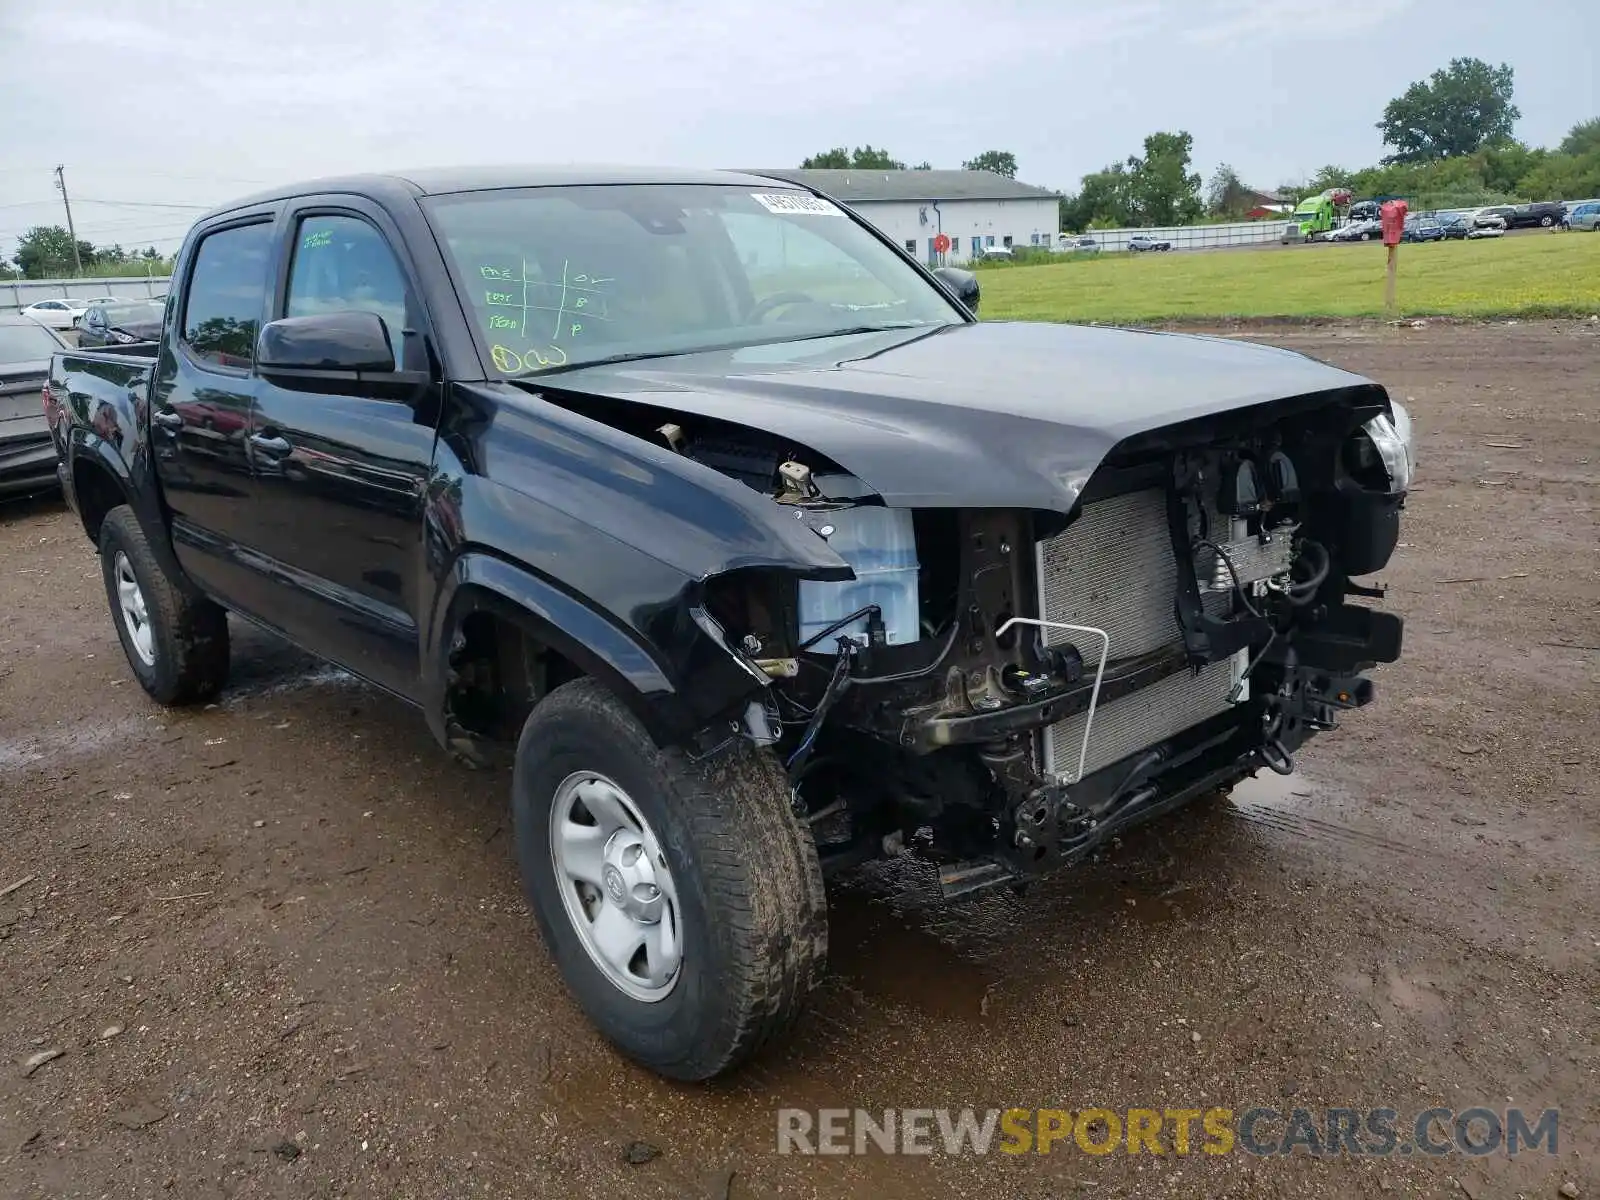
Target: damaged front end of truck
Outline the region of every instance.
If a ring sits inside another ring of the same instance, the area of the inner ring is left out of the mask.
[[[1394,547],[1412,462],[1409,416],[1371,384],[1213,414],[1121,439],[1086,477],[1073,502],[1060,508],[893,507],[838,464],[773,437],[681,417],[661,431],[678,452],[763,490],[821,537],[855,570],[851,582],[803,580],[781,571],[734,572],[707,580],[696,611],[763,683],[739,723],[742,735],[773,747],[789,771],[797,807],[814,833],[826,868],[909,850],[937,861],[947,895],[1020,880],[1083,857],[1120,831],[1264,769],[1289,774],[1300,746],[1373,698],[1366,670],[1399,657],[1402,620],[1361,602],[1383,594],[1354,580],[1384,567]]]

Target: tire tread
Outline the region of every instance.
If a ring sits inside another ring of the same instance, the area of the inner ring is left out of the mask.
[[[688,826],[700,867],[697,880],[678,879],[679,889],[699,886],[730,950],[727,972],[717,978],[717,989],[730,997],[720,1026],[679,1062],[651,1062],[653,1068],[677,1078],[703,1080],[742,1063],[791,1027],[825,971],[828,927],[823,879],[814,840],[792,812],[788,779],[773,755],[741,743],[696,762],[680,748],[659,748],[625,705],[600,680],[574,680],[554,690],[535,707],[524,730],[519,760],[552,724],[573,720],[598,724],[612,738],[645,761]]]
[[[160,703],[177,706],[209,701],[219,693],[227,680],[231,652],[225,610],[210,600],[188,594],[170,580],[152,551],[144,530],[130,506],[123,504],[112,509],[102,521],[99,544],[103,572],[109,572],[109,561],[118,547],[129,557],[153,617],[160,621],[157,669],[154,683],[140,679],[147,692]],[[123,637],[120,614],[113,608],[119,639]],[[162,671],[162,656],[169,658],[169,669]]]

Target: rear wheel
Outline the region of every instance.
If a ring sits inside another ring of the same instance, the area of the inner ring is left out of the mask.
[[[115,627],[133,672],[147,694],[164,705],[180,705],[209,700],[221,690],[228,674],[230,651],[225,609],[208,600],[185,593],[166,576],[130,506],[120,505],[110,511],[100,524],[99,549],[104,583]]]
[[[526,894],[557,965],[578,1002],[601,1032],[630,1057],[669,1077],[702,1081],[740,1064],[789,1027],[822,974],[826,953],[826,901],[814,842],[794,816],[787,777],[771,754],[740,745],[697,763],[676,749],[660,749],[624,705],[598,681],[583,679],[560,686],[534,708],[520,738],[512,788],[516,846]]]

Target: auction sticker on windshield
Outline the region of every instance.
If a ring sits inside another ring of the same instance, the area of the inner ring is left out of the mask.
[[[752,198],[772,212],[781,215],[803,215],[844,216],[843,211],[827,200],[804,193],[787,192],[783,193],[752,193]]]

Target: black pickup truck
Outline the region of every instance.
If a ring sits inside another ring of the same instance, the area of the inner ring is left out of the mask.
[[[112,618],[139,683],[164,705],[207,700],[226,684],[230,613],[267,628],[420,707],[437,741],[472,764],[509,763],[517,854],[527,893],[555,960],[590,1017],[622,1050],[667,1075],[699,1080],[731,1067],[787,1026],[824,968],[826,872],[890,853],[929,860],[949,894],[1026,880],[1084,857],[1119,831],[1267,768],[1287,774],[1300,744],[1373,695],[1364,670],[1399,656],[1401,621],[1353,598],[1382,594],[1355,582],[1389,560],[1413,464],[1410,418],[1377,384],[1294,353],[1224,339],[978,319],[974,276],[925,268],[849,210],[792,183],[744,173],[552,169],[343,178],[266,191],[201,218],[182,247],[159,345],[56,354],[44,398],[65,491],[99,550]]]

